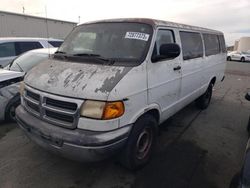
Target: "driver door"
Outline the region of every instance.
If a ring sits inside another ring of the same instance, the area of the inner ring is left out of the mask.
[[[152,61],[148,63],[148,104],[157,104],[160,106],[162,114],[162,119],[165,119],[174,114],[176,110],[176,105],[179,98],[181,83],[181,69],[180,56],[174,59],[165,60],[167,59],[158,61],[153,63]],[[170,29],[158,29],[153,50],[152,56],[153,58],[155,54],[159,55],[159,49],[162,44],[170,43],[174,43],[176,42],[175,38],[175,34],[174,30]]]

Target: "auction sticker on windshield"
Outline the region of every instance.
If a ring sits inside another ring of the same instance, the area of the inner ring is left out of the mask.
[[[148,41],[149,37],[149,34],[137,32],[126,32],[125,38],[131,39],[135,39],[139,40]]]

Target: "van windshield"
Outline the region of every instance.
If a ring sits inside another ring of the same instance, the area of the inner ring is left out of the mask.
[[[72,61],[74,56],[79,62],[79,57],[83,63],[85,58],[92,59],[98,58],[104,60],[111,60],[116,63],[122,62],[126,62],[132,64],[136,64],[140,63],[145,59],[150,43],[152,36],[152,28],[150,25],[139,23],[133,23],[116,22],[112,23],[98,23],[82,25],[75,28],[66,39],[59,49],[55,56],[60,56],[71,57]]]

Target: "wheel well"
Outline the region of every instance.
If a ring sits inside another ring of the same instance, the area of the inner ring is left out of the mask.
[[[153,116],[157,121],[159,124],[160,119],[160,115],[158,110],[157,109],[153,109],[148,111],[144,114],[149,114]]]
[[[211,84],[215,85],[216,79],[216,77],[213,77],[210,83],[213,83]]]

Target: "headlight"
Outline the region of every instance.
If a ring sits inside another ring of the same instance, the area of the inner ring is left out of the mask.
[[[81,116],[97,119],[101,119],[105,120],[117,118],[123,115],[125,110],[123,102],[119,101],[115,102],[110,102],[94,101],[88,100],[84,102],[81,108]]]
[[[19,90],[21,97],[24,93],[25,85],[23,81],[21,82],[20,83]]]

